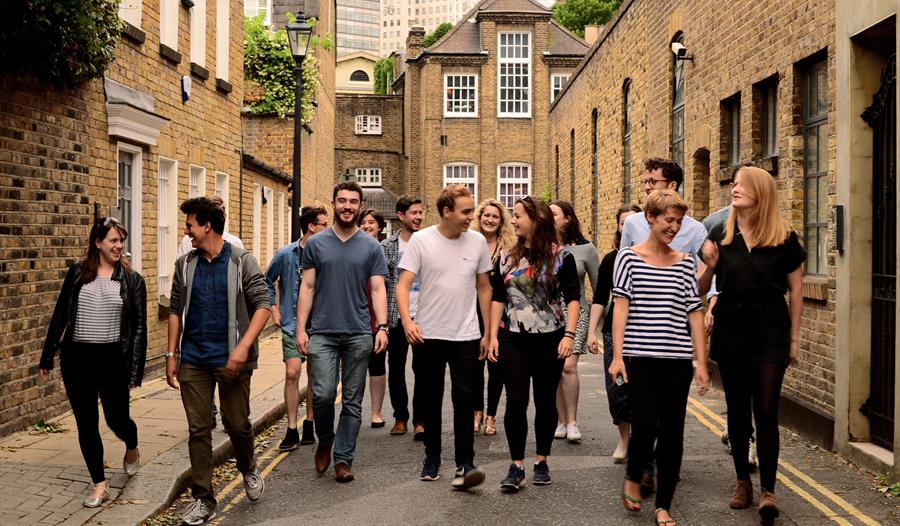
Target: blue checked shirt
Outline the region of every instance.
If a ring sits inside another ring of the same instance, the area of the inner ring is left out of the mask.
[[[268,295],[271,306],[276,304],[275,283],[278,280],[279,292],[279,298],[278,305],[281,316],[281,327],[284,332],[292,336],[296,334],[296,308],[299,296],[299,287],[301,279],[300,265],[303,251],[297,240],[279,249],[269,263],[265,273],[268,290]]]

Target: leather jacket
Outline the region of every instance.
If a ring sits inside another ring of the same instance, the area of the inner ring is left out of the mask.
[[[129,386],[140,386],[143,377],[147,351],[146,290],[144,279],[139,273],[127,269],[118,262],[110,279],[120,282],[120,293],[123,303],[120,326],[120,338],[121,352],[126,362],[130,375]],[[53,369],[55,353],[72,340],[82,282],[83,263],[79,262],[70,267],[66,276],[51,319],[40,360],[40,369]]]

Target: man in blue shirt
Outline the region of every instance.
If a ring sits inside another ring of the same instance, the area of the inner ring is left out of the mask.
[[[299,402],[299,378],[305,357],[298,352],[295,339],[296,327],[296,309],[299,292],[301,257],[308,240],[312,235],[327,229],[327,212],[323,207],[302,207],[299,220],[302,237],[278,250],[268,265],[266,272],[269,299],[274,324],[282,329],[282,346],[285,374],[284,397],[288,422],[286,434],[279,446],[280,451],[289,451],[295,449],[300,445],[315,443],[314,435],[312,397],[309,370],[307,366],[306,418],[303,423],[302,439],[299,435],[297,427]],[[275,285],[278,281],[278,301],[276,301]]]

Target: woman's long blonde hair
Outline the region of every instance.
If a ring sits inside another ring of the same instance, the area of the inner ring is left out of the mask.
[[[501,217],[497,232],[498,236],[497,247],[497,251],[509,249],[516,243],[516,238],[511,225],[511,217],[506,207],[496,199],[484,199],[478,206],[475,215],[476,220],[472,229],[477,232],[481,233],[481,218],[487,206],[492,206],[498,209]]]
[[[774,179],[770,173],[758,167],[741,167],[735,175],[735,180],[740,174],[742,190],[746,196],[755,199],[756,203],[750,211],[750,220],[754,230],[753,237],[756,246],[770,247],[780,245],[787,240],[791,232],[791,228],[787,221],[782,217],[778,209],[777,190]],[[737,217],[736,210],[732,207],[725,224],[725,235],[721,245],[728,245],[733,241],[737,225]]]

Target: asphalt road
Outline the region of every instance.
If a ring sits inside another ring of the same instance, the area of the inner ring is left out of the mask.
[[[625,466],[614,464],[611,457],[618,436],[609,416],[601,373],[602,357],[589,355],[582,360],[579,423],[583,438],[579,445],[556,439],[550,461],[553,485],[540,487],[529,485],[516,494],[502,494],[498,486],[509,465],[508,449],[502,426],[503,400],[499,408],[500,428],[494,437],[479,435],[475,439],[476,461],[488,473],[484,484],[467,492],[452,491],[452,425],[448,386],[445,393],[442,478],[435,482],[423,482],[418,479],[425,448],[411,436],[390,436],[390,400],[385,401],[386,428],[370,429],[370,403],[367,392],[354,470],[356,480],[346,485],[334,482],[332,467],[321,477],[313,469],[314,446],[305,446],[290,453],[277,453],[277,445],[283,435],[284,422],[280,423],[268,450],[261,455],[260,466],[266,479],[266,491],[261,501],[253,505],[247,501],[239,484],[230,491],[220,491],[218,515],[213,524],[236,525],[469,524],[654,525],[652,499],[644,501],[644,511],[632,514],[622,507],[620,495]],[[775,524],[788,525],[838,524],[843,525],[900,524],[898,501],[875,490],[875,477],[807,444],[784,429],[778,487],[782,516]],[[755,508],[737,511],[728,508],[734,476],[731,461],[719,438],[724,425],[725,405],[721,392],[713,390],[703,398],[692,392],[687,415],[681,478],[671,512],[681,525],[743,525],[760,523]],[[527,444],[527,454],[533,454],[533,435]],[[528,459],[525,468],[530,482],[531,471]]]

